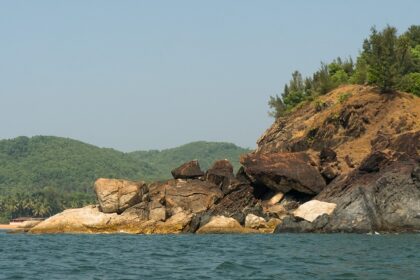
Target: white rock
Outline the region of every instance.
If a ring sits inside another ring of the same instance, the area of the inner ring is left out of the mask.
[[[276,193],[269,201],[268,204],[270,205],[274,205],[278,203],[283,199],[284,195],[282,192],[280,192]]]
[[[266,227],[266,222],[264,218],[257,216],[253,214],[248,214],[245,219],[245,227],[250,228],[256,229],[264,227]]]
[[[334,211],[336,207],[336,203],[329,203],[316,200],[311,200],[301,205],[293,212],[294,216],[302,218],[310,222],[312,222],[318,217],[324,214],[331,215]]]
[[[242,227],[239,223],[238,221],[237,221],[233,218],[222,216],[213,216],[209,222],[200,228],[198,229],[197,233],[249,233],[256,232],[254,230]]]

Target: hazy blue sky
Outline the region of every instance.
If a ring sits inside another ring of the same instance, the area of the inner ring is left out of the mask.
[[[128,151],[139,149],[166,148],[197,140],[226,141],[253,148],[257,139],[272,122],[267,113],[268,96],[279,93],[295,68],[307,75],[317,69],[321,61],[328,61],[338,56],[356,55],[371,26],[383,27],[389,23],[402,31],[412,24],[420,24],[420,1],[226,1],[103,1],[54,1],[26,1],[11,0],[0,2],[0,138],[11,138],[21,135],[54,135],[74,138],[97,145]]]

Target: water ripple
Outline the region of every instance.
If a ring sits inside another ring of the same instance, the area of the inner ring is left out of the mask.
[[[323,234],[235,235],[97,235],[28,235],[20,234],[10,235],[0,231],[0,279],[146,279],[156,280],[161,279],[242,279],[399,279],[420,279],[420,234],[374,236],[343,234]]]

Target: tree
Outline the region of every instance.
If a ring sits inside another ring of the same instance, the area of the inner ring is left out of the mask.
[[[292,74],[292,78],[289,82],[289,86],[285,85],[285,90],[282,95],[283,102],[287,110],[288,109],[292,108],[301,102],[305,100],[305,86],[301,73],[298,71],[294,71]]]
[[[420,44],[420,25],[413,25],[409,27],[409,29],[403,34],[408,37],[410,43],[410,47],[415,47],[415,46]]]
[[[321,66],[318,71],[313,74],[312,85],[313,89],[313,93],[317,95],[323,95],[327,93],[333,89],[335,87],[331,79],[328,64],[322,63],[321,62]]]
[[[271,96],[269,102],[269,106],[274,110],[270,112],[271,116],[278,117],[289,111],[303,101],[312,101],[319,95],[323,95],[343,84],[352,83],[365,85],[368,84],[378,86],[382,92],[391,92],[397,89],[413,93],[419,96],[420,88],[420,26],[413,25],[403,34],[398,37],[396,28],[388,26],[379,32],[373,26],[370,36],[363,42],[363,50],[357,58],[355,66],[350,56],[348,59],[335,58],[331,63],[322,63],[319,69],[310,77],[303,78],[299,71],[293,71],[292,78],[285,86],[281,97],[277,96]]]
[[[418,26],[412,25],[402,36],[406,37],[407,42],[409,45],[409,50],[408,57],[409,63],[408,68],[405,74],[407,74],[410,72],[420,72],[420,26]]]
[[[268,104],[271,109],[271,111],[269,111],[269,115],[272,117],[276,118],[276,119],[282,116],[285,110],[285,106],[281,98],[277,95],[273,96],[270,96],[270,98]]]
[[[412,93],[417,96],[420,97],[420,73],[414,72],[415,73],[410,73],[402,77],[401,82],[400,80],[399,88],[400,90]]]
[[[357,59],[355,69],[352,75],[349,80],[350,83],[360,84],[363,85],[367,83],[368,81],[368,65],[366,60],[365,55],[361,54]]]
[[[403,38],[398,38],[396,28],[388,26],[379,33],[375,28],[372,28],[370,37],[366,39],[363,45],[363,54],[368,65],[368,83],[379,86],[382,92],[389,92],[395,90],[403,69],[406,64],[408,49],[407,41]]]

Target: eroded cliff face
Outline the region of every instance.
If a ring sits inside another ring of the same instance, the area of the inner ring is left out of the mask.
[[[359,165],[366,156],[372,152],[373,148],[380,149],[393,137],[409,132],[415,132],[420,130],[420,99],[412,95],[404,93],[386,94],[381,94],[371,87],[355,85],[341,87],[327,94],[308,104],[301,106],[285,117],[277,119],[273,124],[260,138],[257,142],[258,146],[257,153],[290,152],[305,152],[313,157],[315,161],[319,162],[319,152],[324,148],[330,148],[336,152],[338,167],[342,173],[348,173]]]
[[[278,227],[278,231],[328,232],[413,231],[420,230],[420,182],[419,178],[420,148],[420,99],[406,93],[380,94],[370,87],[352,85],[339,88],[311,103],[303,105],[288,115],[277,120],[263,135],[258,141],[258,149],[248,157],[256,158],[305,153],[309,158],[306,164],[312,166],[315,161],[317,170],[324,178],[326,186],[310,199],[335,203],[337,207],[332,215],[322,218],[319,222],[310,223],[291,217]],[[283,178],[277,178],[276,184],[294,185]],[[272,170],[266,170],[263,177],[267,180],[273,177]],[[243,160],[245,168],[252,165]],[[314,178],[319,175],[309,175]]]

